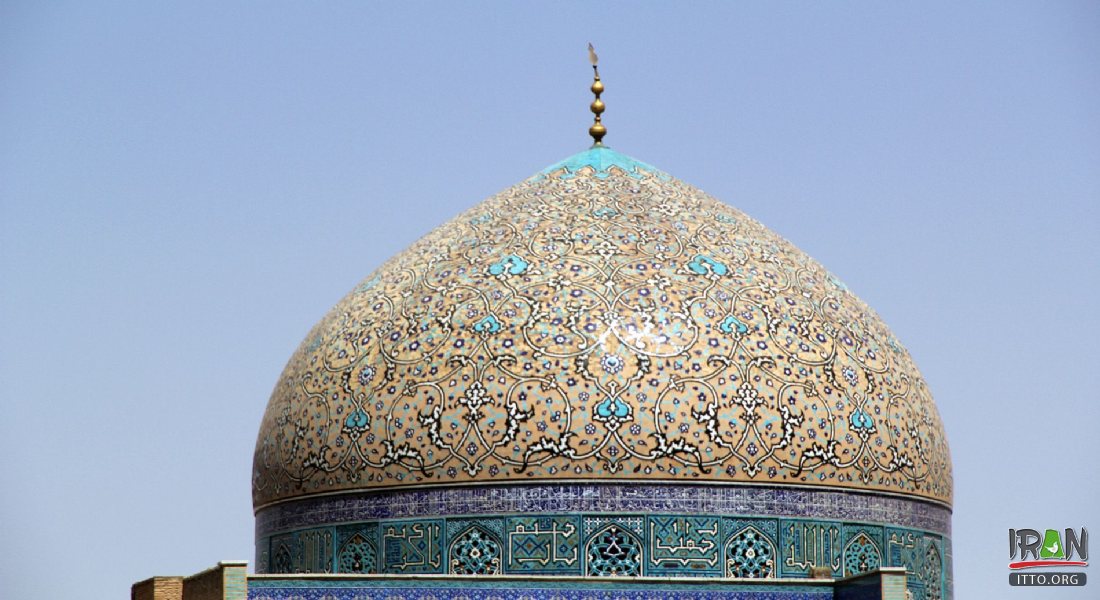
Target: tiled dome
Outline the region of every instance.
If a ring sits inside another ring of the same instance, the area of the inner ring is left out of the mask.
[[[313,495],[433,487],[529,483],[660,483],[815,487],[900,494],[950,506],[953,480],[946,438],[933,399],[908,354],[875,313],[818,263],[755,220],[654,168],[599,145],[574,156],[485,201],[442,226],[384,264],[342,300],[315,326],[289,361],[266,408],[254,456],[253,493],[255,507]]]

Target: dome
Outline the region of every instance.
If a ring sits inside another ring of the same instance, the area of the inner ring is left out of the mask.
[[[310,332],[285,367],[264,414],[254,455],[253,496],[258,514],[268,507],[306,498],[503,486],[696,486],[700,489],[824,490],[909,499],[949,509],[952,492],[951,464],[944,430],[930,393],[908,353],[873,311],[816,261],[750,217],[651,166],[597,144],[456,216],[384,264],[349,293]]]

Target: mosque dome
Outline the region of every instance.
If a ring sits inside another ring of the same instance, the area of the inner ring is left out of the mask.
[[[553,482],[751,484],[810,486],[905,495],[949,506],[952,490],[951,468],[944,430],[929,391],[908,354],[877,315],[816,261],[745,214],[650,166],[603,146],[594,146],[485,201],[438,228],[384,264],[343,299],[312,330],[287,365],[264,415],[255,453],[254,506],[312,495],[424,487]]]
[[[944,430],[929,391],[911,358],[878,316],[822,266],[753,218],[646,164],[597,144],[472,207],[389,260],[350,292],[312,329],[283,370],[263,417],[254,456],[253,497],[257,515],[257,572],[486,573],[552,575],[658,575],[748,577],[806,577],[818,566],[838,577],[884,566],[906,566],[912,590],[950,590],[951,463]]]
[[[306,336],[277,383],[262,420],[254,456],[257,573],[325,572],[406,575],[483,574],[510,576],[657,576],[795,579],[861,577],[885,567],[904,567],[908,592],[919,598],[942,598],[951,591],[950,515],[952,476],[946,437],[935,404],[911,357],[874,312],[817,262],[754,219],[645,163],[603,146],[601,83],[596,71],[593,146],[472,207],[389,260],[345,296]]]

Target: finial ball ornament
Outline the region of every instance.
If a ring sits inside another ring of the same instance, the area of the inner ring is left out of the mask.
[[[596,144],[600,144],[602,139],[605,135],[607,131],[605,127],[602,123],[596,123],[589,128],[589,132],[590,136],[594,139]]]

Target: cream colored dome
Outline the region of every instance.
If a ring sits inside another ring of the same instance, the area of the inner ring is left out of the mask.
[[[433,486],[574,482],[746,484],[808,486],[899,494],[951,505],[952,477],[947,443],[936,407],[914,363],[876,314],[814,260],[748,216],[651,167],[601,146],[574,156],[485,201],[432,232],[378,269],[341,301],[316,325],[289,361],[266,408],[254,455],[254,506],[319,494]]]

